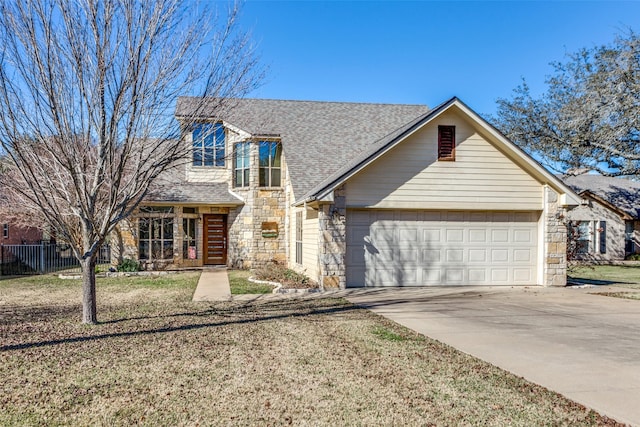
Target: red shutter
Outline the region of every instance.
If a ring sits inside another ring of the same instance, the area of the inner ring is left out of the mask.
[[[447,160],[451,161],[455,160],[455,126],[438,126],[438,160]]]

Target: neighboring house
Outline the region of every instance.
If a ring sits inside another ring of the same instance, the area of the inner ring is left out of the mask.
[[[562,221],[566,208],[579,204],[580,198],[559,179],[531,159],[456,97],[431,110],[424,106],[242,99],[225,118],[203,112],[200,99],[181,97],[175,110],[178,121],[199,111],[203,122],[184,132],[185,142],[194,150],[189,164],[164,176],[134,219],[120,228],[121,258],[133,257],[150,267],[182,267],[220,264],[254,269],[274,259],[305,273],[324,288],[375,286],[500,285],[564,285],[566,280],[566,231]]]
[[[610,261],[624,260],[627,256],[640,252],[640,182],[633,181],[623,178],[616,178],[590,174],[584,174],[575,176],[564,176],[563,180],[583,198],[583,204],[569,211],[567,218],[576,230],[577,243],[575,257],[579,260]]]
[[[5,245],[37,244],[39,244],[43,239],[43,232],[35,227],[26,227],[17,225],[6,218],[0,218],[0,226],[2,229],[2,233],[0,236],[0,244]]]

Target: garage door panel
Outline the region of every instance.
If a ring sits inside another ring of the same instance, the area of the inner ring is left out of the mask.
[[[462,229],[446,229],[445,236],[446,234],[446,242],[449,243],[462,243],[464,240],[464,230]]]
[[[483,248],[481,249],[469,249],[468,252],[468,262],[471,263],[476,263],[480,262],[483,263],[487,261],[487,250]]]
[[[535,284],[537,280],[537,232],[538,212],[458,212],[351,210],[347,213],[347,286],[426,286],[466,284],[502,285],[517,284]]]
[[[469,235],[468,241],[471,243],[486,243],[487,241],[487,230],[483,229],[471,229],[468,231]]]

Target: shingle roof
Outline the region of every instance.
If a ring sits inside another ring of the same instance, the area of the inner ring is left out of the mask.
[[[334,174],[346,164],[353,161],[361,153],[370,148],[372,144],[429,111],[428,107],[423,105],[379,104],[255,99],[237,99],[228,113],[223,117],[213,117],[220,102],[211,99],[210,106],[200,98],[180,97],[175,112],[178,118],[192,115],[196,110],[199,117],[208,117],[221,119],[253,135],[278,135],[281,139],[295,197],[299,198]]]
[[[593,174],[584,174],[573,176],[563,176],[562,178],[565,183],[579,193],[588,192],[600,198],[614,206],[634,219],[640,219],[640,182],[632,181],[628,179],[622,178],[607,177]]]
[[[187,182],[184,174],[179,170],[166,171],[163,175],[162,174],[150,189],[146,199],[155,203],[173,203],[196,204],[215,204],[238,205],[243,204],[243,201],[229,192],[227,183],[191,182]]]

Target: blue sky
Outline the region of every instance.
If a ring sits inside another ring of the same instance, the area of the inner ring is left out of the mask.
[[[640,2],[583,2],[505,1],[499,2],[467,1],[445,2],[421,1],[404,2],[394,1],[248,1],[244,4],[241,26],[251,29],[263,62],[270,69],[265,84],[250,96],[264,98],[339,101],[426,104],[432,107],[456,95],[480,114],[494,114],[498,97],[510,97],[512,90],[525,78],[535,94],[544,91],[544,77],[552,72],[549,62],[563,60],[565,53],[613,41],[615,34],[631,29],[640,32]]]

